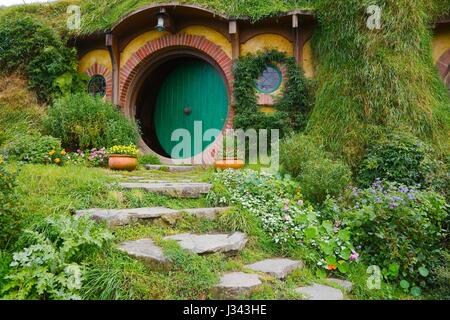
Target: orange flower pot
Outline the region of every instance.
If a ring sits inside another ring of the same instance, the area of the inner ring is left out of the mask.
[[[218,169],[224,170],[229,169],[240,169],[244,168],[245,164],[246,163],[242,160],[235,158],[224,158],[226,159],[218,160],[215,163],[215,167]]]
[[[112,170],[117,170],[124,171],[122,170],[132,171],[136,170],[138,163],[138,161],[136,157],[124,155],[110,155],[108,165],[109,163],[109,168]]]

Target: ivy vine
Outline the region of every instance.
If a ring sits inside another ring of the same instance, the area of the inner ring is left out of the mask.
[[[259,52],[255,54],[249,54],[239,59],[234,68],[234,95],[236,104],[235,108],[234,127],[242,129],[279,129],[281,136],[293,131],[302,131],[306,125],[307,117],[310,109],[311,101],[308,92],[308,83],[303,73],[296,63],[295,58],[287,56],[285,53],[274,50],[268,50]],[[268,113],[264,113],[259,110],[256,85],[258,78],[268,66],[274,64],[284,65],[286,68],[286,75],[284,81],[283,93],[275,102],[274,108],[276,112]]]

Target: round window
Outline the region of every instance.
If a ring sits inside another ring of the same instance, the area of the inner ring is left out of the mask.
[[[281,71],[275,66],[271,65],[266,67],[266,68],[259,77],[256,84],[257,88],[257,90],[263,93],[268,93],[266,94],[272,93],[279,89],[281,85],[282,81],[282,75]]]
[[[105,78],[101,75],[94,75],[90,80],[88,84],[88,93],[93,96],[97,96],[104,97],[106,94],[106,82]]]

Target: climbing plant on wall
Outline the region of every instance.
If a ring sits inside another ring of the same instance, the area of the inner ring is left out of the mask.
[[[289,57],[285,54],[276,50],[269,50],[247,55],[239,59],[234,68],[234,93],[236,105],[235,110],[234,127],[241,129],[280,129],[281,135],[285,134],[290,131],[297,131],[301,130],[305,127],[307,117],[310,107],[310,100],[307,87],[307,81],[293,57]],[[257,80],[267,67],[275,64],[280,65],[284,65],[286,69],[286,76],[283,93],[277,100],[274,106],[275,112],[269,113],[264,113],[259,110],[257,94]]]

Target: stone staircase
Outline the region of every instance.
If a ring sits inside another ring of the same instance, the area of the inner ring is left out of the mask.
[[[96,208],[76,211],[76,216],[88,216],[98,222],[105,222],[109,228],[118,228],[134,223],[163,223],[170,226],[187,215],[200,219],[214,220],[231,208],[207,208],[173,209],[161,207],[150,207],[148,208],[114,209],[104,209]],[[212,290],[212,296],[218,299],[233,299],[246,297],[262,286],[267,276],[283,281],[292,272],[303,267],[303,262],[282,258],[272,258],[244,266],[248,272],[229,272],[221,275],[220,281]],[[193,254],[203,255],[222,253],[226,257],[235,255],[245,248],[248,240],[246,235],[240,232],[236,232],[231,234],[221,233],[201,234],[185,233],[166,236],[162,240],[176,241],[181,248]],[[209,192],[211,185],[207,183],[195,182],[188,179],[177,177],[164,180],[150,180],[143,176],[116,176],[128,180],[117,184],[123,189],[136,189],[177,198],[201,198]],[[126,241],[118,244],[118,248],[132,257],[140,260],[152,268],[170,270],[172,263],[164,253],[163,249],[155,243],[153,239],[145,238],[132,241]],[[313,284],[309,286],[295,289],[298,294],[309,300],[344,300],[343,290],[321,284]],[[145,169],[164,171],[170,173],[189,172],[197,169],[196,167],[164,166],[147,165]],[[352,286],[350,282],[338,279],[328,279],[330,284],[341,287],[347,293],[351,291]]]

